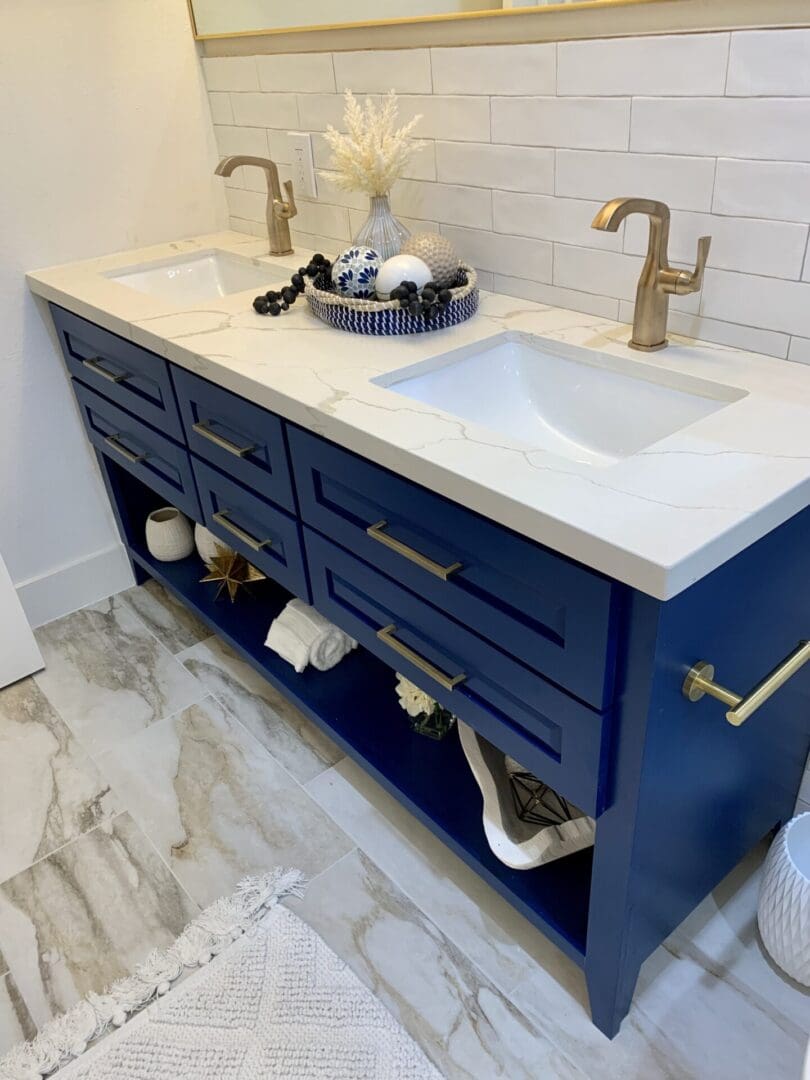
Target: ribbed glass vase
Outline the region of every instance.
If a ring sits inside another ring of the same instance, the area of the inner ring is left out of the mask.
[[[401,247],[410,234],[409,230],[396,219],[391,210],[388,195],[371,196],[369,216],[353,240],[353,245],[372,248],[385,260],[400,253]]]

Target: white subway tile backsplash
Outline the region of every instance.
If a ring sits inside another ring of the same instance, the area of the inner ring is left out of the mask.
[[[540,282],[550,282],[552,274],[552,245],[548,242],[520,237],[512,237],[481,230],[442,225],[440,231],[452,241],[463,260],[479,269],[487,270],[494,273],[521,277]]]
[[[340,131],[346,131],[343,119],[345,102],[342,95],[314,93],[304,94],[298,93],[299,122],[301,129],[309,131],[324,131],[330,125]]]
[[[401,123],[416,115],[422,116],[413,136],[420,139],[452,139],[458,141],[490,141],[490,102],[487,96],[448,96],[436,95],[430,96],[408,95],[400,97],[399,112]]]
[[[214,129],[217,148],[221,155],[231,155],[240,154],[267,157],[268,152],[267,131],[261,128],[225,126],[216,125]]]
[[[250,91],[259,89],[259,85],[256,60],[252,55],[245,57],[204,57],[201,62],[208,91]]]
[[[238,188],[226,188],[226,199],[229,211],[231,215],[256,222],[264,223],[264,229],[266,234],[266,196],[257,191]]]
[[[347,208],[314,201],[308,201],[300,200],[298,204],[298,213],[295,219],[297,229],[309,233],[331,238],[345,244],[349,243],[352,235],[349,220],[349,213]]]
[[[231,106],[230,95],[225,92],[210,92],[208,96],[212,119],[213,124],[219,124],[232,125],[234,122],[233,111]]]
[[[633,103],[630,149],[634,151],[796,161],[810,161],[810,99],[741,98],[636,98]]]
[[[810,337],[810,283],[797,282],[753,275],[714,270],[705,278],[701,312],[712,318]]]
[[[352,90],[355,94],[378,93],[384,94],[392,89],[399,93],[432,93],[430,55],[428,49],[404,49],[383,51],[341,52],[333,54],[336,85],[338,91]]]
[[[417,219],[436,220],[451,224],[490,229],[492,225],[491,191],[484,189],[406,180],[399,180],[391,192],[391,206],[395,214],[408,216]]]
[[[620,250],[623,238],[623,227],[616,234],[592,229],[591,223],[601,204],[584,200],[494,191],[493,196],[494,229],[498,232],[603,249]]]
[[[804,338],[795,336],[790,339],[790,345],[788,351],[788,359],[792,361],[806,364],[810,364],[810,338]]]
[[[681,157],[669,155],[621,153],[557,149],[556,154],[556,182],[555,191],[557,195],[606,201],[614,197],[629,195],[662,200],[673,208],[688,210],[707,211],[711,209],[715,170],[715,160],[703,157]]]
[[[720,158],[717,163],[717,168],[713,208],[717,213],[793,221],[806,221],[810,216],[810,164],[797,162],[764,162]]]
[[[618,310],[619,301],[614,298],[600,296],[548,284],[507,276],[495,275],[494,286],[496,291],[507,295],[530,300],[540,303],[583,312],[616,321],[619,317]]]
[[[485,143],[437,142],[435,146],[437,179],[450,183],[461,183],[495,189],[550,194],[554,192],[554,150],[544,148],[497,145]]]
[[[233,94],[231,100],[236,125],[260,127],[287,127],[294,128],[298,126],[298,112],[296,95],[292,93],[276,93],[251,92],[245,93]]]
[[[729,34],[714,34],[602,39],[562,42],[558,46],[557,93],[561,95],[688,95],[721,95],[724,89],[729,42]]]
[[[459,48],[432,48],[433,91],[440,94],[479,94],[485,92],[494,95],[554,95],[555,89],[556,44],[527,44],[523,45],[493,45]]]
[[[673,211],[669,242],[669,254],[672,261],[691,265],[695,263],[697,241],[700,236],[711,235],[712,242],[707,265],[729,270],[795,279],[800,277],[809,227],[801,224]],[[634,254],[645,254],[648,246],[649,221],[644,215],[631,215],[626,222],[624,251]]]
[[[732,323],[712,319],[693,313],[689,313],[670,309],[668,324],[671,332],[702,340],[784,359],[787,354],[789,339],[787,335]],[[634,305],[632,301],[621,300],[619,309],[621,321],[632,323],[633,319]]]
[[[611,251],[598,250],[562,244],[555,244],[553,283],[562,287],[598,295],[630,300],[634,298],[639,275],[644,259]]]
[[[731,45],[726,93],[732,95],[810,96],[810,30],[780,30],[738,32],[731,35]]]
[[[334,92],[336,87],[331,53],[306,53],[304,54],[285,54],[261,55],[256,57],[259,89],[272,92]]]
[[[611,150],[627,150],[630,122],[630,99],[614,98],[494,97],[492,101],[492,141],[496,143]]]

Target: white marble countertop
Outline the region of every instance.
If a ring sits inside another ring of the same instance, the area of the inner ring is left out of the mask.
[[[317,319],[302,299],[280,318],[258,316],[251,308],[252,290],[183,310],[102,276],[113,269],[213,248],[257,258],[267,251],[266,241],[239,233],[225,232],[28,273],[32,291],[402,475],[593,568],[662,600],[672,597],[807,506],[810,501],[810,367],[670,335],[669,349],[647,355],[627,349],[628,328],[600,318],[484,292],[478,316],[450,330],[393,338],[361,337],[332,329]],[[746,391],[746,396],[675,434],[607,468],[595,468],[551,455],[371,383],[372,378],[506,330],[526,331],[678,373],[701,377]],[[301,250],[281,261],[293,271],[311,254]]]

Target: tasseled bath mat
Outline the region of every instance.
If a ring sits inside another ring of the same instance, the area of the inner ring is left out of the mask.
[[[35,1080],[55,1074],[61,1080],[442,1080],[419,1047],[358,978],[303,921],[277,902],[285,895],[300,892],[303,880],[299,872],[277,870],[261,877],[244,879],[233,896],[219,900],[193,921],[168,950],[155,950],[131,977],[117,981],[105,994],[91,995],[60,1017],[49,1023],[32,1042],[19,1045],[0,1061],[0,1080]],[[172,990],[170,985],[193,967],[201,967]]]

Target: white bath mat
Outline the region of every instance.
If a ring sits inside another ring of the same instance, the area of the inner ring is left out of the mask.
[[[36,1080],[64,1062],[56,1080],[442,1080],[418,1046],[359,979],[302,920],[277,903],[281,896],[300,887],[300,876],[292,871],[244,881],[235,895],[207,908],[170,949],[154,953],[135,975],[116,984],[107,995],[94,995],[47,1026],[33,1042],[20,1046],[0,1061],[0,1080]],[[125,1017],[168,986],[183,970],[201,963],[206,965],[124,1023]],[[86,1043],[118,1022],[125,1025],[87,1049]],[[209,963],[204,963],[211,952],[220,953]]]

